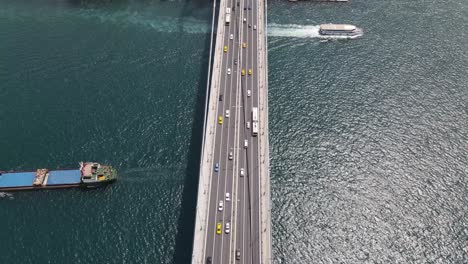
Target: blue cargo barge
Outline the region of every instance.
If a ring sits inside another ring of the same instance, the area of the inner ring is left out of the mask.
[[[110,166],[103,165],[93,162],[80,162],[80,169],[56,170],[50,171],[47,169],[37,169],[36,171],[14,172],[0,172],[0,191],[16,191],[25,190],[48,189],[77,188],[77,187],[86,188],[96,188],[115,181],[117,177],[117,173],[115,169]]]

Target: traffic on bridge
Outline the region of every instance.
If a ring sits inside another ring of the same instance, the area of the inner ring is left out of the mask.
[[[195,230],[194,251],[192,263],[270,263],[270,258],[265,256],[265,251],[262,247],[266,247],[269,255],[270,240],[266,242],[263,233],[270,232],[269,224],[269,186],[265,189],[265,179],[262,184],[262,178],[269,177],[268,168],[268,154],[262,156],[262,150],[268,149],[267,139],[262,145],[260,138],[268,136],[260,129],[266,126],[267,118],[262,118],[262,110],[267,113],[267,108],[262,106],[262,100],[266,103],[266,69],[258,66],[266,63],[265,59],[266,55],[265,39],[264,4],[255,0],[220,0],[219,16],[214,64],[210,95],[210,111],[216,113],[216,118],[207,119],[209,123],[206,133],[212,133],[212,140],[206,144],[202,156],[202,163],[206,161],[210,168],[207,175],[199,175],[207,179],[206,188],[199,189],[198,206],[206,200],[207,211],[197,210],[197,222],[202,228]],[[197,234],[204,237],[202,246],[198,244]],[[265,214],[268,214],[268,226],[266,226]],[[268,202],[261,201],[266,198]]]

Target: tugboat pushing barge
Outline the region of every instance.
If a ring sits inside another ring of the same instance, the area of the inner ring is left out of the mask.
[[[104,165],[94,162],[81,162],[79,169],[58,170],[38,169],[36,171],[22,172],[0,172],[0,192],[7,191],[35,190],[44,189],[82,188],[95,188],[103,186],[116,180],[117,176],[117,171],[110,166]]]

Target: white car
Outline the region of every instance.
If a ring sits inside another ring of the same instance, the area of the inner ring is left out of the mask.
[[[218,211],[223,211],[223,205],[224,205],[222,200],[220,200],[219,203],[218,207]]]
[[[233,40],[233,34],[230,34],[230,40]]]
[[[251,95],[251,90],[249,90],[251,89],[247,90],[247,96],[250,97]]]
[[[240,177],[244,177],[244,168],[241,168],[240,171]]]
[[[253,28],[255,31],[257,28],[257,26],[255,24]]]
[[[232,160],[233,158],[233,153],[234,152],[230,151],[228,156],[229,160]]]
[[[247,20],[245,17],[243,20],[244,24]]]
[[[227,74],[230,75],[231,73],[231,68],[228,68],[227,70]]]
[[[225,197],[226,201],[230,201],[231,200],[230,197],[230,193],[226,193]]]
[[[246,124],[246,128],[249,129],[250,129],[250,124],[249,120]]]
[[[230,110],[226,110],[225,116],[227,117],[225,118],[229,118],[230,116]]]
[[[244,148],[248,148],[248,140],[244,140]]]
[[[228,234],[230,233],[230,222],[227,222],[225,225],[225,233]]]

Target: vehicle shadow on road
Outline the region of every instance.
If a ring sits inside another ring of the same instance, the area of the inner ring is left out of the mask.
[[[211,32],[205,36],[204,44],[203,65],[200,69],[200,76],[201,80],[198,88],[196,102],[194,119],[191,130],[191,137],[187,160],[187,164],[182,195],[180,213],[177,224],[178,230],[176,237],[174,254],[172,259],[174,264],[186,264],[191,262],[193,243],[193,237],[194,233],[197,201],[197,195],[201,154],[205,110],[205,102],[207,94],[207,79],[210,51]],[[193,2],[186,0],[187,12],[193,11]],[[213,2],[206,0],[206,4],[212,6]],[[210,25],[212,13],[210,11]],[[183,17],[185,15],[183,11],[181,15]],[[199,2],[204,0],[196,0]]]

